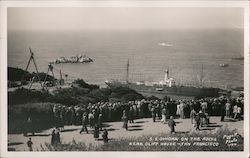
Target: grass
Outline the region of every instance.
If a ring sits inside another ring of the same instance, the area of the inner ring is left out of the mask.
[[[37,132],[44,129],[47,129],[53,126],[53,120],[52,109],[53,103],[28,103],[26,104],[22,104],[9,106],[8,111],[8,133],[22,133],[24,130],[25,122],[29,116],[32,118],[34,131]]]

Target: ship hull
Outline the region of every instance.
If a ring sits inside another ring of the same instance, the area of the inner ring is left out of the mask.
[[[121,83],[109,83],[108,86],[112,87],[117,86],[121,86],[130,88],[141,94],[153,95],[157,94],[156,95],[174,96],[178,96],[197,97],[218,97],[219,95],[220,89],[218,88],[211,88],[201,87],[203,88],[195,87],[189,87],[181,86],[169,87],[163,86],[161,87],[157,86],[153,86],[139,85],[132,83],[125,84]]]

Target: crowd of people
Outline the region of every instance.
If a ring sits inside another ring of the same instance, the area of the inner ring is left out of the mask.
[[[90,103],[86,105],[82,104],[68,107],[60,104],[55,104],[52,108],[52,114],[53,114],[55,130],[53,130],[52,134],[51,145],[60,143],[60,136],[59,132],[63,130],[65,125],[82,125],[82,129],[80,131],[80,135],[83,132],[89,133],[88,128],[94,130],[93,135],[96,140],[98,139],[101,130],[104,143],[108,143],[108,131],[103,126],[103,122],[119,121],[123,120],[123,128],[128,131],[128,123],[133,123],[135,119],[142,118],[147,118],[151,117],[153,122],[159,121],[163,123],[167,123],[171,130],[174,134],[176,125],[174,119],[183,119],[190,118],[195,129],[199,130],[202,125],[209,123],[209,116],[220,116],[222,122],[226,118],[237,120],[241,120],[244,112],[244,97],[242,96],[235,98],[230,98],[223,96],[216,98],[212,98],[188,100],[175,100],[168,98],[163,100],[141,99],[143,100],[130,101],[126,103],[118,102],[106,102]],[[26,123],[31,124],[32,121],[29,117]],[[23,134],[27,135],[27,132]]]
[[[117,121],[122,120],[120,119],[126,120],[125,115],[130,123],[132,123],[134,119],[152,117],[154,122],[156,117],[161,119],[162,122],[164,122],[172,116],[175,118],[179,118],[183,119],[188,118],[194,118],[194,113],[198,113],[200,112],[205,113],[210,116],[221,116],[233,118],[238,120],[242,119],[243,112],[244,108],[244,97],[228,98],[223,96],[218,98],[199,99],[193,100],[173,100],[169,98],[165,100],[148,100],[144,99],[135,101],[130,101],[126,103],[118,102],[106,102],[90,103],[86,105],[82,104],[68,107],[63,105],[55,104],[53,108],[54,121],[55,127],[63,129],[64,125],[81,125],[84,121],[86,125],[89,124],[90,128],[94,128],[96,124],[102,130],[102,122]],[[221,121],[225,120],[223,117]],[[192,113],[192,116],[189,115]]]

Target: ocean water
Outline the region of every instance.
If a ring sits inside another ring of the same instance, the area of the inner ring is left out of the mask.
[[[56,77],[59,77],[59,70],[68,75],[71,80],[78,78],[82,78],[90,83],[98,84],[103,86],[105,80],[115,79],[122,80],[126,80],[126,66],[128,58],[130,63],[129,72],[129,81],[133,82],[142,80],[152,82],[156,82],[164,79],[164,70],[169,69],[169,75],[175,79],[178,84],[185,85],[198,85],[203,65],[204,85],[210,87],[220,87],[222,88],[226,86],[233,87],[243,86],[244,65],[243,61],[233,60],[231,58],[243,56],[243,30],[228,30],[219,29],[215,30],[161,30],[127,31],[8,31],[8,66],[17,67],[25,69],[29,58],[29,47],[31,47],[35,55],[35,59],[38,66],[39,71],[46,72],[50,62],[62,56],[67,57],[79,54],[85,54],[94,60],[94,63],[74,64],[61,64],[55,65],[54,73]],[[172,45],[170,46],[160,46],[161,41]],[[35,71],[33,63],[28,70],[31,72]],[[229,64],[229,67],[220,67],[219,64]]]

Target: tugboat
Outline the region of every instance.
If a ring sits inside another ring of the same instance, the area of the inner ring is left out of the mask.
[[[89,57],[85,55],[74,55],[76,56],[67,57],[69,58],[63,57],[61,57],[57,59],[53,62],[51,62],[51,64],[55,64],[68,63],[87,63],[94,62],[92,61],[94,60]]]

